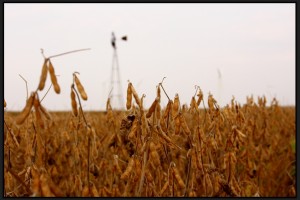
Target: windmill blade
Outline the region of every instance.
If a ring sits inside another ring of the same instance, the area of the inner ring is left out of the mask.
[[[121,38],[121,39],[125,41],[127,41],[127,36],[126,35]]]

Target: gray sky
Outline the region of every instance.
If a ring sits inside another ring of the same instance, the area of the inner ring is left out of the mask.
[[[177,92],[182,103],[189,103],[195,92],[194,85],[199,85],[204,93],[205,102],[210,91],[221,106],[228,104],[233,96],[242,104],[246,102],[246,96],[253,94],[256,102],[258,96],[266,95],[268,102],[275,96],[281,105],[295,105],[295,4],[215,4],[74,4],[6,4],[4,6],[4,97],[8,105],[7,110],[20,110],[25,106],[26,92],[25,82],[20,78],[19,73],[27,80],[29,92],[35,90],[38,86],[43,60],[40,50],[43,47],[45,55],[49,56],[73,50],[84,48],[92,49],[51,59],[61,88],[61,94],[57,95],[52,88],[44,100],[43,105],[50,110],[71,110],[70,93],[70,86],[72,82],[72,73],[76,71],[80,72],[79,78],[84,86],[89,99],[83,102],[83,110],[103,110],[108,96],[113,52],[110,42],[111,32],[115,32],[117,38],[127,34],[128,42],[117,40],[121,81],[123,89],[124,101],[126,97],[127,79],[132,82],[139,95],[146,94],[145,104],[148,108],[156,97],[156,86],[165,75],[164,87],[172,100]],[[51,83],[48,75],[45,89],[38,93],[40,97],[44,96]],[[166,105],[167,100],[166,96],[162,94],[162,106]]]

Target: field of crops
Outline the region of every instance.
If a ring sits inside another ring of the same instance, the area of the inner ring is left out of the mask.
[[[49,113],[49,118],[33,109],[21,125],[16,124],[20,113],[5,112],[4,143],[4,196],[105,196],[112,197],[116,196],[131,197],[141,196],[170,197],[179,196],[200,197],[212,196],[216,197],[235,196],[295,196],[295,107],[279,107],[275,99],[269,107],[265,105],[262,97],[257,105],[251,98],[246,105],[241,106],[233,101],[227,107],[219,108],[211,95],[208,99],[208,105],[206,109],[199,109],[201,94],[193,97],[190,106],[180,105],[178,96],[171,100],[166,108],[160,108],[159,97],[154,100],[154,106],[149,109],[142,108],[142,100],[135,104],[127,111],[121,112],[112,110],[108,102],[107,112],[83,112],[77,111],[77,117],[74,112]]]
[[[251,97],[247,97],[247,104],[241,105],[233,99],[221,109],[211,93],[206,98],[199,86],[195,88],[195,94],[191,95],[190,105],[181,104],[179,95],[170,98],[161,81],[155,88],[157,94],[150,108],[145,108],[143,104],[144,95],[137,93],[132,83],[128,82],[126,105],[126,111],[115,111],[108,98],[105,112],[84,112],[80,102],[89,99],[76,73],[73,74],[73,82],[70,89],[70,103],[72,110],[68,112],[48,112],[42,105],[38,93],[44,89],[46,79],[49,72],[54,91],[59,95],[60,89],[50,59],[45,59],[37,90],[30,93],[24,109],[18,113],[5,111],[6,103],[4,99],[4,197],[37,197],[41,196],[70,197],[279,197],[296,196],[296,176],[295,135],[296,131],[295,114],[295,107],[281,107],[274,98],[268,102],[264,96],[255,100]],[[167,106],[162,108],[161,103],[162,96],[168,101]]]

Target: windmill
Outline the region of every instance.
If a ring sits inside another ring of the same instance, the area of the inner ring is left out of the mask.
[[[115,36],[114,32],[112,32],[111,44],[113,48],[113,55],[111,72],[110,89],[111,90],[110,94],[109,98],[110,97],[112,107],[122,110],[125,108],[124,100],[122,90],[121,80],[120,73],[118,57],[117,50],[117,46],[116,42],[117,40]],[[124,37],[119,38],[123,41],[127,41],[127,36],[122,36]]]

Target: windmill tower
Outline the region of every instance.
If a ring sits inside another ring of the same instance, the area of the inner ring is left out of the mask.
[[[113,48],[112,71],[111,69],[110,91],[110,98],[112,107],[119,110],[123,110],[125,107],[123,95],[122,90],[121,80],[119,66],[118,56],[117,51],[116,38],[114,32],[112,32],[111,44]],[[120,40],[127,41],[127,36],[123,36]]]

